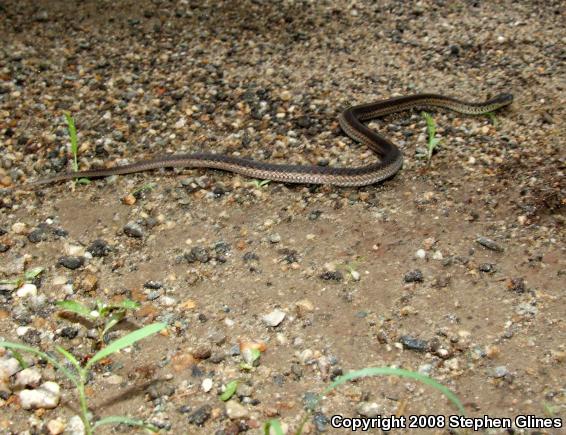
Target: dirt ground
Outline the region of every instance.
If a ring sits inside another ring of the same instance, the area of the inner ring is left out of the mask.
[[[88,323],[63,315],[54,302],[67,299],[89,304],[134,299],[142,305],[109,335],[110,340],[155,321],[168,322],[169,328],[98,365],[86,390],[95,417],[121,414],[145,419],[169,433],[259,433],[263,422],[278,417],[290,434],[297,429],[305,403],[343,373],[367,367],[396,367],[426,374],[454,391],[470,416],[510,417],[529,415],[566,423],[566,337],[564,205],[566,201],[564,170],[565,45],[564,6],[560,1],[377,1],[80,1],[0,1],[0,279],[15,279],[34,267],[45,268],[28,293],[9,285],[0,286],[0,337],[52,351],[58,344],[86,361],[97,347]],[[79,134],[79,167],[83,169],[132,162],[164,153],[210,151],[281,163],[353,166],[373,161],[373,154],[341,133],[336,116],[349,105],[420,92],[435,92],[477,102],[507,91],[515,96],[514,104],[490,117],[467,118],[454,113],[433,112],[441,142],[429,165],[421,153],[426,147],[426,125],[419,112],[389,118],[370,124],[401,147],[406,161],[397,176],[379,185],[357,188],[262,183],[219,171],[203,170],[155,171],[91,181],[89,185],[62,183],[24,190],[24,183],[69,170],[71,157],[63,111],[73,114]],[[453,415],[458,411],[439,391],[405,378],[379,377],[347,383],[324,397],[305,427],[305,433],[349,433],[330,424],[332,416]],[[62,401],[52,409],[23,410],[15,373],[0,379],[0,433],[82,433],[69,423],[78,410],[74,389],[51,366],[29,356],[33,369],[62,387]],[[254,341],[264,348],[256,368],[242,370],[242,348]],[[218,398],[225,384],[239,378],[239,390],[226,404]],[[487,433],[565,433],[566,429],[517,428]],[[412,433],[456,433],[448,425]],[[135,432],[122,425],[99,433]],[[0,363],[12,357],[0,350]]]

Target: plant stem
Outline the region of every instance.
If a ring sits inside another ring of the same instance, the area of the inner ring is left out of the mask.
[[[85,369],[81,369],[79,374],[80,376],[80,380],[77,386],[78,394],[79,396],[81,420],[82,420],[85,427],[85,433],[88,435],[93,435],[88,413],[88,409],[85,391],[85,386],[87,379],[88,373]]]

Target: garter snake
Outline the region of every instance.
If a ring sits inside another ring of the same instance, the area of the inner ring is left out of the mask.
[[[448,109],[462,114],[471,115],[485,114],[511,104],[514,97],[510,94],[501,94],[484,102],[477,103],[462,101],[451,97],[434,94],[417,94],[408,96],[397,97],[372,103],[353,106],[345,110],[339,117],[339,123],[343,131],[352,139],[367,146],[380,158],[378,162],[360,167],[335,167],[277,164],[263,162],[222,154],[203,153],[166,155],[121,166],[58,174],[51,177],[32,182],[31,186],[56,182],[78,178],[95,178],[139,172],[162,168],[212,168],[231,172],[258,179],[264,179],[287,183],[322,184],[341,186],[364,186],[380,182],[395,175],[402,166],[403,156],[398,147],[388,139],[366,126],[363,122],[394,113],[423,108],[437,108]]]

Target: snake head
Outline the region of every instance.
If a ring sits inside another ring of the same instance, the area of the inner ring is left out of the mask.
[[[497,107],[493,110],[495,110],[498,108],[506,106],[512,103],[514,98],[512,94],[508,93],[502,93],[493,98],[486,103],[494,105]]]

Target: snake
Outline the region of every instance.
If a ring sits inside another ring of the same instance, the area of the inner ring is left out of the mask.
[[[63,173],[29,183],[34,186],[81,178],[95,178],[134,173],[162,168],[204,168],[222,170],[261,180],[268,180],[285,183],[320,184],[349,187],[365,186],[381,182],[394,176],[403,166],[403,155],[399,148],[391,141],[374,130],[370,129],[364,122],[401,112],[419,109],[446,109],[465,115],[479,115],[491,113],[512,103],[513,94],[504,93],[482,102],[469,102],[446,96],[435,94],[417,94],[397,97],[349,107],[341,113],[338,119],[341,129],[353,140],[366,146],[378,156],[378,162],[358,167],[333,167],[317,165],[302,165],[276,164],[223,154],[205,153],[179,154],[169,154],[129,164],[104,168]]]

